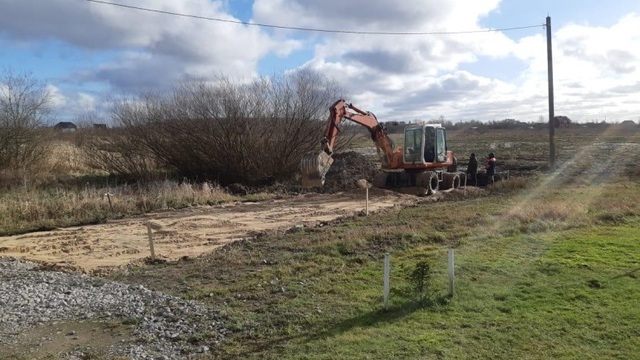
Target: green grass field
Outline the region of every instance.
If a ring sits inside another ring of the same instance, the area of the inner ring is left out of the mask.
[[[636,305],[640,295],[640,198],[638,133],[591,132],[558,133],[558,169],[498,183],[492,188],[464,196],[451,196],[441,202],[424,201],[412,207],[371,216],[342,220],[328,226],[238,242],[202,259],[138,269],[111,277],[126,282],[137,283],[201,302],[221,310],[232,333],[205,358],[240,359],[633,359],[640,355],[640,308]],[[549,140],[544,133],[498,132],[478,134],[451,134],[449,145],[461,153],[493,149],[507,164],[545,166]],[[429,300],[422,303],[408,275],[423,261],[430,265]],[[383,309],[383,254],[391,255],[391,290],[388,310]],[[455,296],[448,298],[447,249],[455,248],[456,261]]]
[[[638,306],[640,265],[640,183],[621,180],[614,185],[570,185],[539,193],[538,187],[550,185],[543,178],[497,184],[495,188],[479,195],[436,203],[425,202],[417,206],[383,214],[346,220],[321,228],[239,242],[205,258],[173,264],[138,269],[128,274],[114,274],[113,279],[145,285],[202,302],[221,310],[233,332],[226,341],[214,349],[211,358],[264,359],[537,359],[560,358],[576,359],[633,358],[640,352],[640,310]],[[420,261],[427,261],[432,270],[430,301],[419,303],[407,276]],[[383,256],[388,252],[392,259],[390,307],[384,311],[382,292]],[[456,295],[448,298],[447,250],[454,246],[456,257]]]

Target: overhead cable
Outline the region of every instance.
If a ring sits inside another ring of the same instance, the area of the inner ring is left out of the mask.
[[[423,32],[401,32],[379,31],[361,31],[353,30],[331,29],[311,28],[279,25],[250,22],[188,14],[179,13],[168,11],[141,7],[98,0],[85,0],[89,2],[149,12],[182,17],[211,21],[236,24],[240,25],[289,30],[314,32],[348,34],[371,35],[393,35],[397,36],[418,35],[451,35],[508,31],[544,27],[546,24],[503,28],[462,31],[445,31]]]

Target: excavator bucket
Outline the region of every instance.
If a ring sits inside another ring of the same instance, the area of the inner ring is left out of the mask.
[[[320,153],[309,153],[303,156],[300,166],[301,176],[301,185],[304,187],[322,187],[324,184],[325,176],[333,162],[333,158],[322,150]]]

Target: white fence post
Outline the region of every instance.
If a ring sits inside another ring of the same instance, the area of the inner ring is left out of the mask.
[[[390,286],[390,258],[389,253],[385,253],[384,260],[384,271],[383,280],[384,286],[383,291],[384,305],[384,309],[387,310],[388,308],[388,301]]]
[[[448,252],[448,264],[449,284],[449,296],[454,296],[454,249],[450,248]]]

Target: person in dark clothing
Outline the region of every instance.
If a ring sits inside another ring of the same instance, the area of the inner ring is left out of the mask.
[[[426,131],[425,136],[425,151],[424,158],[425,162],[435,162],[435,146],[434,142],[435,136],[435,130],[432,128],[426,128],[425,131]]]
[[[493,184],[494,180],[495,172],[496,161],[495,154],[492,152],[488,154],[487,162],[485,166],[487,179],[487,183],[489,184]]]
[[[475,153],[471,153],[471,155],[469,159],[466,174],[467,172],[468,179],[468,183],[474,185],[472,186],[477,186],[477,177],[478,163],[476,158]]]

